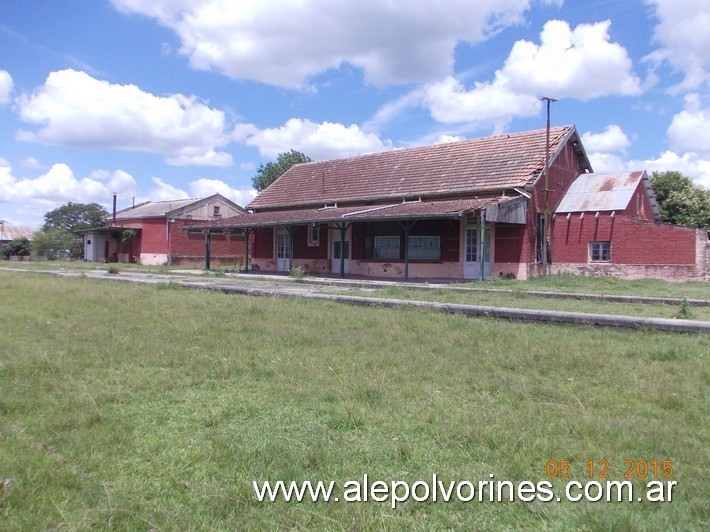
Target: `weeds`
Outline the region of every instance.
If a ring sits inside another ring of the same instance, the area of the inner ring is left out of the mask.
[[[306,274],[304,270],[300,267],[296,266],[298,267],[293,267],[289,272],[289,277],[297,281],[304,281]]]
[[[682,302],[678,311],[674,316],[675,318],[680,319],[691,319],[695,318],[695,314],[691,311],[691,305],[688,303],[687,298],[683,298]]]
[[[180,283],[172,281],[171,281],[167,283],[158,283],[156,286],[158,290],[185,290],[185,287],[180,284]]]

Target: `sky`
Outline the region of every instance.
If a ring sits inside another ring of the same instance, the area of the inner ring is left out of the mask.
[[[256,195],[251,181],[259,166],[292,149],[321,160],[546,127],[546,107],[541,97],[551,98],[551,125],[576,125],[595,172],[678,170],[707,188],[710,181],[710,0],[349,0],[5,0],[0,3],[0,218],[8,224],[40,226],[46,212],[68,202],[98,203],[110,210],[114,192],[120,209],[143,201],[207,196],[218,192],[244,206]]]

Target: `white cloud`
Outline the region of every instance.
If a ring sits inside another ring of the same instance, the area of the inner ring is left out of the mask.
[[[631,142],[623,130],[618,125],[612,124],[605,128],[604,132],[598,133],[586,132],[581,135],[582,143],[593,168],[595,172],[602,173],[622,171],[628,167],[625,158],[626,150],[631,146]],[[638,168],[633,168],[633,170],[638,170]]]
[[[449,76],[427,85],[383,106],[371,120],[366,123],[367,128],[378,129],[411,107],[426,107],[434,119],[445,124],[468,124],[480,126],[492,126],[495,131],[502,131],[512,119],[539,115],[541,108],[539,97],[570,98],[582,101],[613,95],[635,95],[642,91],[641,83],[633,72],[633,65],[625,49],[617,43],[610,42],[609,21],[593,24],[581,24],[572,30],[567,22],[553,20],[546,23],[540,35],[540,45],[527,41],[517,41],[501,69],[497,70],[492,81],[475,81],[472,88],[466,88],[460,80]]]
[[[703,154],[710,158],[710,118],[710,109],[702,107],[701,98],[696,94],[692,94],[685,97],[685,106],[684,110],[675,115],[668,129],[668,138],[673,149],[682,152],[690,152]]]
[[[92,148],[96,147],[164,154],[169,164],[188,165],[229,166],[232,162],[231,154],[216,152],[215,148],[225,145],[229,139],[225,132],[226,125],[224,113],[209,107],[195,98],[178,94],[164,97],[160,97],[143,91],[134,85],[119,85],[97,80],[85,73],[71,70],[50,73],[44,85],[31,94],[18,97],[19,116],[24,122],[40,125],[37,131],[20,131],[17,135],[18,140]]]
[[[234,138],[248,145],[257,147],[263,157],[274,158],[280,153],[289,151],[293,149],[301,152],[315,160],[322,160],[374,152],[385,151],[392,148],[391,142],[382,140],[373,133],[366,133],[357,125],[346,126],[338,123],[324,122],[319,124],[306,120],[293,118],[289,120],[281,127],[261,130],[250,124],[242,124],[235,128]]]
[[[206,197],[218,193],[241,206],[245,206],[257,195],[257,191],[253,188],[235,189],[225,182],[220,180],[199,179],[190,183],[190,189],[194,197]]]
[[[24,159],[23,159],[20,164],[24,167],[34,169],[43,169],[46,167],[40,163],[36,158],[32,157],[28,157]]]
[[[114,192],[121,194],[130,194],[136,191],[136,182],[133,176],[122,170],[107,172],[94,173],[90,176],[78,179],[68,165],[61,163],[55,164],[45,173],[35,178],[16,178],[13,174],[12,169],[6,161],[0,159],[0,202],[9,202],[21,204],[26,211],[38,215],[69,201],[84,203],[106,203]]]
[[[697,184],[710,189],[710,158],[701,157],[696,154],[692,153],[679,154],[673,151],[669,150],[664,152],[658,158],[653,159],[630,161],[627,167],[630,169],[636,169],[645,168],[650,173],[654,171],[662,172],[669,171],[678,171],[690,177]]]
[[[225,152],[217,152],[211,149],[209,151],[201,155],[189,156],[191,155],[180,155],[176,157],[170,157],[166,159],[166,163],[175,166],[204,166],[227,167],[233,165],[233,159],[231,155]]]
[[[461,42],[476,43],[505,28],[522,22],[524,12],[531,6],[531,0],[419,0],[415,2],[408,0],[362,0],[355,2],[335,2],[331,0],[301,0],[297,3],[277,0],[151,0],[111,0],[123,13],[135,13],[154,18],[177,34],[181,42],[180,53],[189,57],[190,63],[196,69],[217,71],[236,79],[248,79],[290,88],[302,88],[314,75],[347,63],[363,68],[367,82],[378,85],[393,83],[427,82],[444,77],[451,73],[456,45]]]
[[[571,98],[583,101],[610,95],[636,95],[642,91],[640,80],[633,74],[633,64],[626,51],[620,44],[610,42],[609,30],[611,22],[607,21],[591,24],[580,24],[573,31],[566,21],[553,20],[546,23],[540,36],[540,45],[527,41],[516,41],[499,75],[508,82],[511,91],[557,98]]]
[[[661,44],[661,48],[648,56],[647,59],[655,62],[666,61],[674,68],[686,76],[677,89],[695,89],[710,81],[710,34],[707,30],[710,25],[710,4],[705,0],[647,0],[648,4],[654,5],[659,22],[654,31],[654,39]]]
[[[585,132],[582,136],[582,142],[585,148],[589,152],[595,152],[608,154],[618,152],[622,152],[628,149],[631,144],[627,136],[621,128],[617,125],[611,124],[601,133],[597,133]]]
[[[13,80],[11,76],[8,72],[4,70],[0,70],[0,108],[10,102],[10,98],[13,90]]]
[[[439,136],[438,141],[437,139],[436,144],[442,144],[462,141],[466,139],[465,138],[457,135],[448,135],[444,134]]]
[[[457,123],[490,123],[495,125],[499,131],[514,117],[532,116],[538,115],[540,108],[540,103],[537,97],[527,94],[512,92],[504,81],[498,79],[492,83],[476,83],[473,89],[467,91],[463,85],[456,79],[449,77],[441,82],[430,85],[426,88],[425,104],[429,109],[433,118],[438,121],[446,124]]]
[[[151,179],[155,187],[148,192],[147,198],[153,201],[164,201],[190,198],[187,192],[164,181],[157,177],[152,177]]]

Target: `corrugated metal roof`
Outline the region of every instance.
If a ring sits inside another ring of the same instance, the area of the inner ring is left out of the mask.
[[[17,226],[5,224],[2,224],[2,233],[0,236],[0,240],[6,241],[5,240],[9,241],[18,238],[27,238],[28,240],[32,240],[33,234],[41,229],[36,227],[22,226]]]
[[[116,220],[122,220],[140,218],[163,217],[168,213],[177,209],[184,207],[201,200],[203,198],[193,198],[191,199],[186,199],[152,202],[150,201],[142,203],[136,206],[121,210],[116,212]],[[109,220],[113,219],[110,213],[105,219]]]
[[[532,182],[539,176],[545,166],[546,140],[546,129],[518,133],[492,136],[444,144],[384,152],[341,159],[295,165],[251,202],[246,208],[255,210],[294,207],[330,203],[347,203],[394,200],[422,196],[473,194],[520,187]],[[573,126],[553,127],[550,132],[550,146],[552,155],[565,139],[576,130]]]
[[[572,184],[556,209],[557,213],[600,211],[620,211],[626,209],[640,183],[647,175],[643,170],[634,172],[599,174],[581,174]]]

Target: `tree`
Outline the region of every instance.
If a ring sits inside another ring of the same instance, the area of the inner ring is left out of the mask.
[[[68,203],[48,212],[44,216],[45,222],[42,229],[45,231],[52,228],[62,228],[72,233],[78,231],[103,226],[104,224],[104,218],[108,213],[101,205],[94,203],[88,204],[68,202]]]
[[[665,172],[653,172],[651,179],[651,183],[654,189],[661,213],[661,219],[665,222],[694,227],[710,228],[710,190],[694,184],[690,178],[677,171],[669,171]]]
[[[11,256],[26,256],[30,255],[30,243],[28,239],[24,237],[19,237],[14,239],[4,246],[3,246],[1,251],[2,255],[8,258]]]
[[[312,162],[312,159],[302,153],[292,149],[290,152],[284,152],[278,154],[276,162],[270,162],[265,165],[263,164],[258,168],[257,173],[252,179],[253,185],[256,190],[260,192],[265,189],[275,181],[289,169],[296,164]]]
[[[31,244],[31,248],[35,255],[40,256],[44,256],[49,260],[55,260],[59,258],[66,258],[67,254],[75,255],[76,251],[72,249],[73,247],[73,236],[71,232],[61,227],[53,227],[48,229],[44,229],[34,234]],[[81,249],[79,249],[79,256],[81,253]]]

